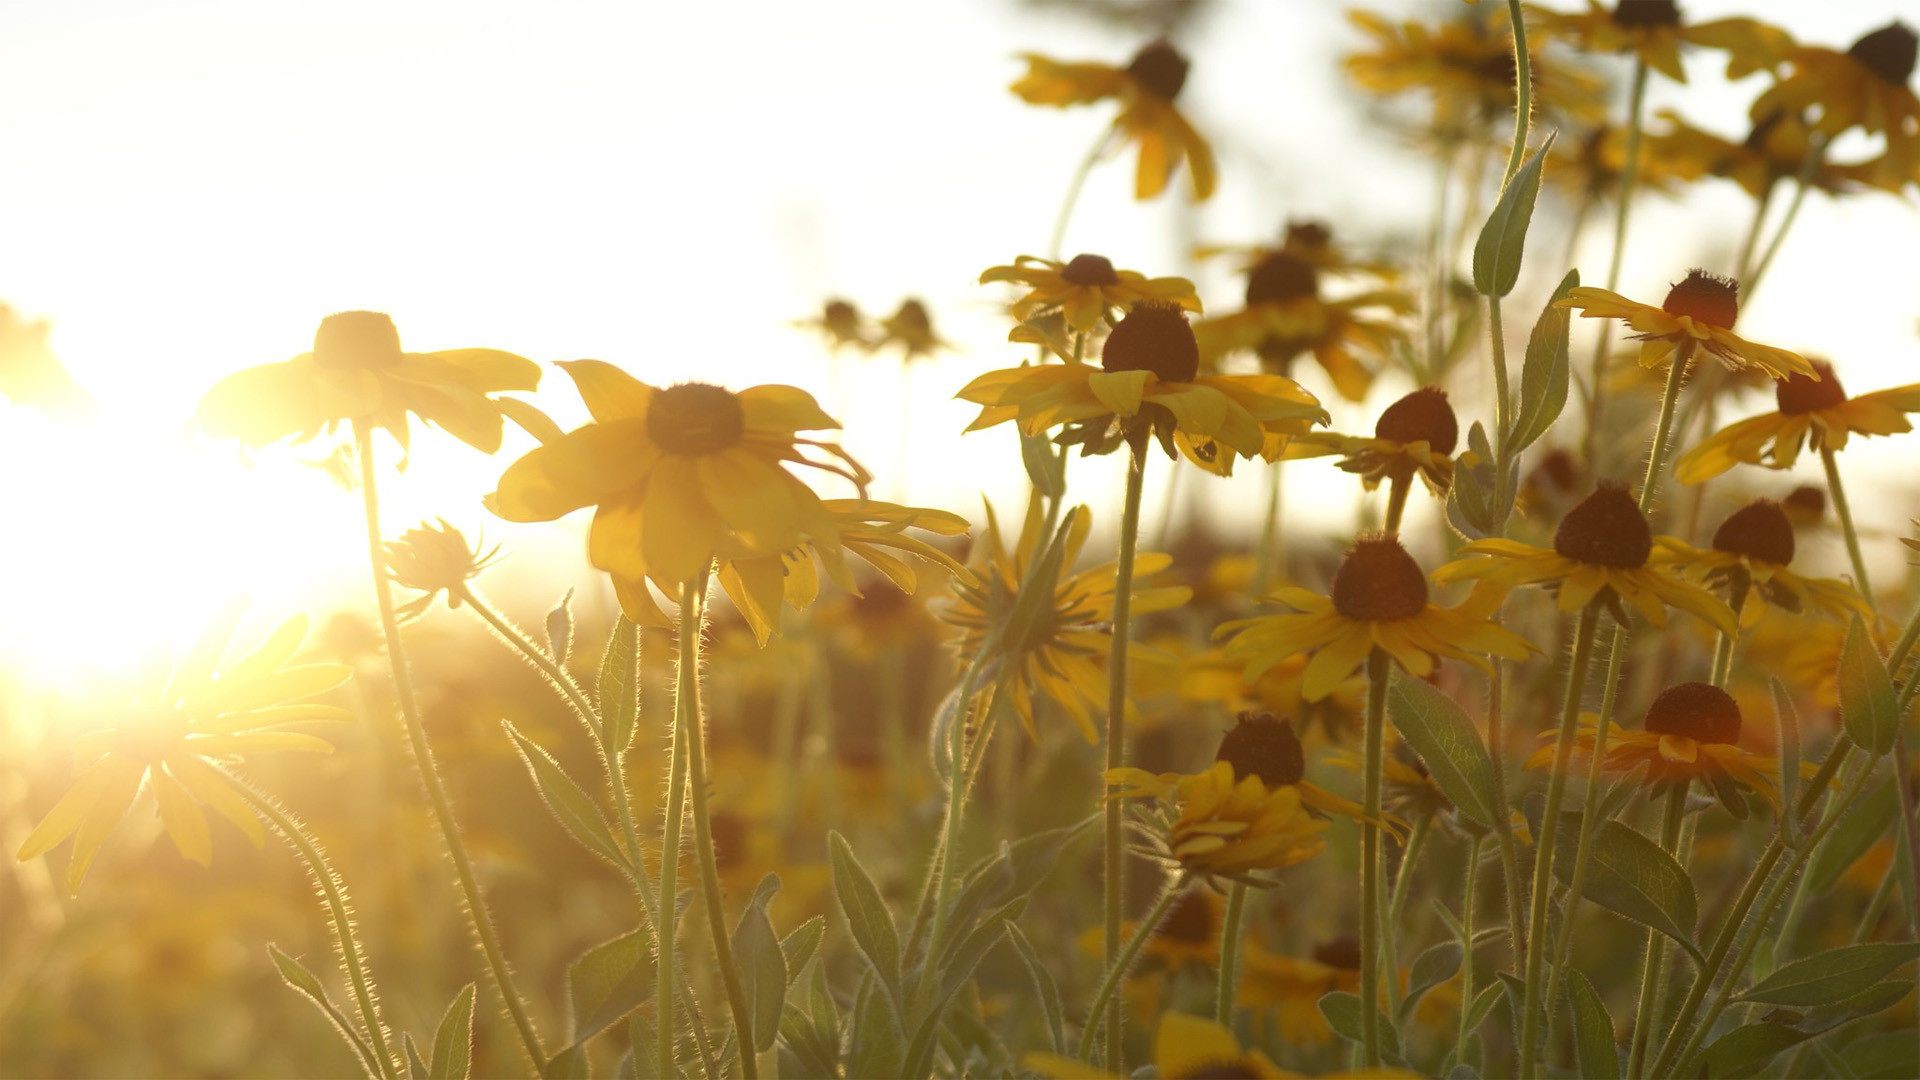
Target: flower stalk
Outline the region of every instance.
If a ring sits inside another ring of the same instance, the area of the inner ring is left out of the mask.
[[[1236,881],[1230,887],[1222,922],[1215,1016],[1219,1023],[1231,1026],[1235,1013],[1243,919],[1248,887],[1245,883]]]
[[[1378,1068],[1382,1061],[1378,1013],[1381,987],[1382,937],[1386,928],[1380,881],[1383,861],[1380,826],[1384,761],[1384,727],[1387,683],[1391,673],[1391,660],[1385,651],[1375,646],[1367,661],[1368,693],[1363,724],[1364,755],[1361,866],[1361,999],[1362,1067]]]
[[[1176,879],[1168,882],[1161,894],[1139,923],[1134,934],[1109,962],[1090,1009],[1087,1028],[1082,1033],[1077,1056],[1082,1060],[1090,1060],[1096,1035],[1102,1027],[1101,1016],[1104,1011],[1111,1022],[1116,992],[1126,973],[1137,959],[1142,948],[1152,936],[1178,896],[1181,882]],[[1113,1034],[1109,1031],[1109,1044]]]
[[[1637,177],[1642,136],[1645,93],[1650,69],[1643,58],[1637,58],[1630,92],[1625,160],[1620,179],[1613,242],[1606,287],[1609,293],[1618,289],[1628,230],[1633,190]],[[1591,402],[1588,412],[1584,457],[1589,462],[1595,461],[1605,409],[1606,376],[1605,369],[1613,338],[1613,324],[1609,321],[1598,327],[1590,369]]]
[[[1663,973],[1664,936],[1656,931],[1648,930],[1642,982],[1626,1073],[1629,1077],[1642,1075]],[[1676,852],[1685,811],[1687,792],[1691,785],[1689,781],[1674,785],[1668,796],[1663,816],[1660,841],[1662,850],[1671,854]]]
[[[1105,761],[1107,770],[1121,768],[1124,760],[1132,585],[1144,483],[1145,439],[1130,449],[1116,569],[1111,650],[1109,660],[1109,687]],[[1120,931],[1124,905],[1124,844],[1122,806],[1118,800],[1107,799],[1104,806],[1103,889],[1104,954],[1111,970],[1121,959]],[[1106,1005],[1106,1041],[1102,1064],[1116,1071],[1121,1070],[1123,1054],[1122,1010],[1116,1001]],[[1150,924],[1143,923],[1142,938]]]

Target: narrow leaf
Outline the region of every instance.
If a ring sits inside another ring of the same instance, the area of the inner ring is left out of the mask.
[[[1913,992],[1915,984],[1912,979],[1901,978],[1879,982],[1856,994],[1831,1004],[1816,1006],[1790,1025],[1810,1035],[1825,1032],[1853,1020],[1877,1014],[1894,1005]]]
[[[598,690],[603,734],[609,754],[622,754],[629,748],[637,725],[639,682],[637,674],[639,645],[636,625],[623,615],[617,619],[602,658],[598,680]]]
[[[635,930],[598,945],[581,955],[568,968],[569,997],[573,1021],[573,1045],[580,1045],[612,1024],[617,1022],[650,997],[655,986],[654,965],[649,939],[643,931]]]
[[[1589,852],[1590,861],[1582,893],[1583,898],[1676,940],[1698,964],[1702,958],[1691,937],[1697,921],[1697,896],[1685,869],[1657,844],[1617,821],[1603,822],[1592,834]],[[1581,816],[1578,812],[1563,812],[1553,873],[1564,883],[1571,882]]]
[[[1859,799],[1845,817],[1832,827],[1825,841],[1817,847],[1808,872],[1809,895],[1820,896],[1838,882],[1843,874],[1878,842],[1888,836],[1898,808],[1897,782],[1890,778],[1871,789]]]
[[[470,1076],[475,990],[474,983],[469,983],[458,993],[445,1012],[436,1031],[432,1055],[427,1074],[430,1080],[465,1080]]]
[[[1057,453],[1052,442],[1043,435],[1027,435],[1023,433],[1020,438],[1022,461],[1030,481],[1038,492],[1051,499],[1061,498],[1065,491],[1065,482],[1062,456]]]
[[[747,1003],[752,1032],[742,1035],[742,1043],[750,1043],[752,1052],[764,1052],[774,1045],[788,983],[788,967],[778,939],[765,909],[780,886],[778,875],[769,873],[759,883],[743,911],[732,936],[734,958]]]
[[[1568,398],[1570,378],[1569,345],[1571,310],[1554,306],[1572,289],[1580,284],[1578,270],[1569,272],[1549,298],[1530,335],[1526,349],[1520,388],[1520,396],[1506,450],[1509,455],[1517,455],[1544,435],[1562,412]]]
[[[1396,729],[1426,765],[1432,777],[1462,815],[1487,828],[1505,827],[1495,808],[1498,804],[1492,763],[1478,730],[1462,708],[1444,693],[1421,680],[1396,672],[1388,688],[1387,712]]]
[[[836,895],[846,915],[856,943],[876,972],[889,994],[894,994],[899,979],[900,951],[898,935],[890,913],[879,891],[843,836],[837,832],[830,832],[830,860]]]
[[[1404,1024],[1421,998],[1431,989],[1450,978],[1461,969],[1461,948],[1456,942],[1443,942],[1428,948],[1416,957],[1410,969],[1407,991],[1403,997],[1399,1015],[1400,1022]]]
[[[1859,944],[1826,951],[1784,966],[1749,989],[1736,1000],[1794,1007],[1817,1006],[1847,998],[1864,990],[1898,967],[1920,956],[1920,942]]]
[[[543,801],[568,834],[590,851],[623,870],[629,865],[597,803],[569,777],[554,758],[541,747],[521,734],[510,721],[503,720],[502,725],[515,742]]]
[[[780,946],[788,972],[789,983],[796,979],[818,950],[824,935],[824,916],[817,915],[808,920],[781,940]]]
[[[1842,720],[1847,734],[1859,745],[1877,756],[1886,754],[1892,749],[1898,729],[1897,697],[1885,664],[1859,615],[1855,613],[1851,618],[1843,646],[1836,678]]]
[[[1526,236],[1538,193],[1542,164],[1558,135],[1552,132],[1508,183],[1481,231],[1475,246],[1472,263],[1472,279],[1477,292],[1492,297],[1504,297],[1514,289],[1519,273]]]
[[[421,1058],[417,1045],[410,1033],[402,1033],[403,1054],[407,1067],[409,1080],[429,1080],[429,1064]]]
[[[280,975],[287,985],[306,998],[326,1017],[341,1037],[356,1052],[369,1075],[377,1076],[382,1074],[372,1050],[357,1028],[331,1001],[319,980],[305,966],[270,942],[267,950]]]
[[[1613,1024],[1599,996],[1584,973],[1574,967],[1565,971],[1572,1013],[1576,1055],[1582,1076],[1591,1080],[1618,1080],[1621,1070]]]
[[[1335,1032],[1355,1043],[1362,1042],[1361,999],[1355,994],[1344,991],[1330,991],[1318,1000],[1319,1009]],[[1387,1054],[1398,1058],[1400,1052],[1397,1034],[1393,1026],[1383,1016],[1377,1018],[1382,1049]]]
[[[1468,1010],[1466,1028],[1469,1034],[1476,1032],[1492,1012],[1495,1006],[1502,998],[1506,989],[1502,982],[1496,981],[1477,992]]]
[[[1717,1039],[1705,1049],[1698,1061],[1697,1075],[1716,1078],[1740,1078],[1754,1076],[1780,1053],[1808,1039],[1809,1035],[1786,1026],[1772,1023],[1755,1023],[1736,1028]]]
[[[1009,923],[1006,928],[1006,936],[1026,966],[1042,1008],[1050,1041],[1049,1050],[1054,1053],[1062,1053],[1065,1045],[1064,1020],[1060,994],[1057,983],[1049,969],[1017,925]]]

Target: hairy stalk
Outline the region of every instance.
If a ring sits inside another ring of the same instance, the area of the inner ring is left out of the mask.
[[[1399,978],[1397,927],[1403,918],[1414,869],[1423,853],[1430,829],[1430,820],[1424,816],[1413,824],[1382,913],[1381,922],[1381,977],[1385,983],[1388,1000],[1388,1016],[1397,1024],[1404,998]],[[1383,881],[1385,854],[1382,844],[1381,860]]]
[[[1243,916],[1248,888],[1245,883],[1236,881],[1230,888],[1222,924],[1219,968],[1216,995],[1215,1019],[1221,1024],[1231,1026],[1235,1015]]]
[[[1463,1057],[1470,1034],[1467,1023],[1469,1010],[1466,1006],[1475,1000],[1473,943],[1476,914],[1476,887],[1480,869],[1480,858],[1484,837],[1475,833],[1469,841],[1463,890],[1461,951],[1461,999],[1463,1006],[1459,1011],[1455,1048],[1448,1058],[1449,1063],[1456,1063]]]
[[[305,864],[321,894],[342,966],[351,987],[363,1029],[371,1045],[362,1045],[356,1032],[347,1031],[368,1068],[384,1080],[398,1080],[399,1075],[388,1046],[385,1024],[378,1012],[376,987],[354,930],[354,916],[346,889],[318,842],[308,832],[300,820],[249,783],[223,771],[234,790],[289,843]]]
[[[1500,460],[1505,461],[1507,442],[1512,422],[1511,415],[1512,405],[1500,297],[1488,296],[1488,308],[1495,400],[1495,453]]]
[[[1150,939],[1178,895],[1184,878],[1168,881],[1155,902],[1139,922],[1134,934],[1109,962],[1088,1014],[1088,1022],[1078,1045],[1077,1058],[1090,1061],[1097,1032],[1102,1028],[1101,1015],[1106,1012],[1110,1023],[1112,1015],[1111,1003],[1115,1001],[1116,992],[1126,973],[1133,965],[1146,941]]]
[[[1610,291],[1617,291],[1625,250],[1633,191],[1638,171],[1645,93],[1649,71],[1644,59],[1637,59],[1630,93],[1626,153],[1618,193],[1613,242],[1606,287]],[[1599,473],[1597,454],[1605,409],[1606,377],[1605,368],[1612,341],[1612,320],[1603,320],[1596,331],[1596,339],[1590,367],[1590,399],[1583,451],[1590,468]]]
[[[1124,766],[1125,723],[1132,587],[1144,479],[1145,445],[1130,447],[1126,491],[1119,539],[1110,659],[1105,763],[1108,771]],[[1110,967],[1118,961],[1121,951],[1120,933],[1125,897],[1122,807],[1117,799],[1104,800],[1103,913],[1105,956]],[[1105,1051],[1101,1064],[1113,1071],[1123,1071],[1123,1048],[1122,1011],[1117,1000],[1107,1006]],[[1089,1025],[1098,1025],[1097,1017]]]
[[[1626,1075],[1641,1076],[1659,994],[1662,972],[1664,937],[1658,931],[1648,930],[1642,983],[1633,1031]],[[1676,852],[1690,781],[1675,785],[1669,794],[1662,823],[1661,842],[1662,851]]]
[[[936,877],[932,891],[934,899],[928,956],[938,956],[945,940],[950,912],[949,895],[955,880],[954,863],[956,858],[967,790],[970,786],[967,763],[966,719],[973,705],[978,679],[983,667],[981,660],[987,653],[985,648],[967,669],[956,693],[956,710],[948,730],[949,744],[948,798],[942,834],[940,855],[935,865]],[[1005,694],[995,693],[988,707],[989,712],[1004,699]],[[986,736],[985,716],[976,742]],[[979,742],[983,753],[985,743]]]
[[[422,723],[412,684],[389,579],[384,564],[371,424],[363,418],[353,422],[361,482],[369,558],[396,694],[416,766],[456,872],[470,926],[480,944],[490,974],[517,1031],[523,1050],[537,1071],[545,1065],[546,1058],[525,1003],[517,991],[480,890]]]
[[[1383,913],[1380,876],[1382,867],[1380,818],[1382,811],[1382,774],[1384,766],[1384,727],[1387,683],[1391,673],[1390,655],[1376,646],[1369,654],[1367,664],[1368,690],[1363,726],[1364,760],[1363,772],[1364,808],[1361,842],[1361,907],[1360,930],[1361,960],[1361,1063],[1364,1068],[1378,1069],[1382,1062],[1378,1012],[1380,997]]]
[[[688,731],[693,722],[687,711],[697,700],[697,658],[691,658],[683,647],[676,671],[675,719],[671,740],[666,806],[662,821],[662,851],[660,865],[658,943],[655,998],[659,1031],[656,1046],[655,1075],[667,1078],[675,1075],[672,996],[673,974],[680,960],[677,949],[677,932],[680,913],[677,878],[683,845],[682,838],[687,783]]]
[[[1509,945],[1512,963],[1517,972],[1523,963],[1526,947],[1526,932],[1522,921],[1523,905],[1517,847],[1510,823],[1513,814],[1505,772],[1506,741],[1502,722],[1505,680],[1505,661],[1499,657],[1493,657],[1488,690],[1488,720],[1487,741],[1491,763],[1497,821],[1493,829],[1499,855],[1509,930]]]

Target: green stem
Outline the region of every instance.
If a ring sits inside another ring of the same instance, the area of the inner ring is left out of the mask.
[[[1048,246],[1048,257],[1055,260],[1059,259],[1067,225],[1090,172],[1104,154],[1112,140],[1115,129],[1111,127],[1105,130],[1073,174],[1053,227]]]
[[[1511,413],[1512,407],[1509,374],[1507,364],[1501,304],[1500,297],[1489,295],[1488,300],[1488,311],[1495,399],[1495,456],[1504,461],[1506,454],[1506,447],[1511,427]]]
[[[1216,998],[1215,1019],[1223,1025],[1232,1026],[1235,1013],[1243,916],[1248,888],[1244,882],[1235,881],[1230,888],[1222,923],[1220,954]]]
[[[1385,983],[1388,1000],[1388,1016],[1397,1021],[1401,1014],[1403,995],[1399,977],[1397,929],[1403,917],[1414,869],[1423,853],[1430,828],[1430,819],[1423,817],[1414,822],[1382,913],[1381,924],[1381,977]],[[1381,858],[1383,880],[1385,853],[1382,844]]]
[[[1729,679],[1735,643],[1735,637],[1722,631],[1719,635],[1714,657],[1711,678],[1712,685],[1722,688],[1726,686]]]
[[[1501,185],[1503,190],[1516,174],[1522,163],[1528,139],[1532,107],[1532,80],[1530,50],[1528,46],[1523,6],[1519,0],[1508,0],[1508,10],[1515,60],[1516,82],[1516,100],[1514,134]]]
[[[1397,534],[1400,529],[1410,489],[1411,477],[1395,475],[1389,482],[1389,496],[1384,518],[1383,531],[1389,534]]]
[[[1641,1076],[1659,993],[1665,937],[1651,929],[1647,935],[1646,957],[1638,1007],[1632,1036],[1626,1076]],[[1689,781],[1674,785],[1669,795],[1662,824],[1661,841],[1662,850],[1673,853],[1676,849],[1684,816]]]
[[[1124,765],[1127,676],[1134,566],[1144,481],[1145,446],[1130,447],[1126,491],[1119,537],[1109,670],[1108,714],[1105,761],[1108,771]],[[1120,933],[1125,897],[1122,807],[1119,800],[1105,799],[1104,808],[1103,909],[1105,956],[1110,966],[1116,963],[1121,953]],[[1105,1053],[1100,1063],[1111,1071],[1123,1071],[1122,1011],[1117,1000],[1107,1007]]]
[[[1649,71],[1644,59],[1636,61],[1629,102],[1626,154],[1618,193],[1613,242],[1606,287],[1610,292],[1618,290],[1630,217],[1633,189],[1637,180],[1645,95]],[[1606,367],[1612,341],[1612,320],[1605,320],[1596,331],[1596,342],[1591,364],[1591,406],[1588,414],[1585,447],[1586,461],[1599,473],[1596,453],[1605,409]]]
[[[1511,826],[1512,810],[1505,772],[1506,745],[1502,719],[1505,681],[1505,661],[1494,656],[1489,680],[1487,741],[1491,763],[1497,821],[1493,828],[1499,855],[1509,930],[1509,946],[1512,961],[1517,971],[1524,959],[1526,935],[1522,921],[1523,905],[1517,847]]]
[[[1379,1020],[1383,916],[1380,886],[1381,866],[1381,843],[1382,785],[1384,762],[1384,723],[1387,686],[1391,671],[1391,660],[1385,651],[1375,646],[1367,660],[1368,690],[1363,730],[1365,763],[1363,772],[1364,816],[1362,823],[1360,944],[1361,948],[1361,1065],[1376,1070],[1382,1062]]]
[[[1796,179],[1795,190],[1784,215],[1757,266],[1752,269],[1750,277],[1742,282],[1742,300],[1750,304],[1752,296],[1778,253],[1790,228],[1793,224],[1824,158],[1825,142],[1823,137],[1815,136],[1811,142]]]
[[[1411,871],[1423,854],[1425,844],[1431,833],[1431,819],[1423,817],[1413,824],[1405,851],[1389,898],[1389,918],[1396,925],[1404,913],[1410,893]]]
[[[1820,453],[1827,480],[1830,495],[1856,579],[1855,584],[1861,596],[1871,605],[1873,595],[1862,550],[1849,504],[1837,465],[1836,452],[1829,446],[1823,446]]]
[[[1685,371],[1695,351],[1695,339],[1688,338],[1677,346],[1670,359],[1670,367],[1665,384],[1653,442],[1649,452],[1647,465],[1638,499],[1639,508],[1644,515],[1650,513],[1658,485],[1661,479],[1672,439],[1676,408],[1685,376]]]
[[[937,862],[937,881],[928,951],[928,957],[938,957],[945,942],[950,912],[947,898],[955,879],[953,867],[959,845],[960,832],[969,782],[967,763],[966,720],[974,705],[975,686],[983,666],[977,657],[967,670],[957,693],[955,713],[948,730],[949,745],[948,798],[942,835],[940,856]],[[1005,698],[1005,694],[995,693],[988,710]],[[986,723],[983,716],[980,735],[985,736]]]
[[[469,924],[481,946],[489,972],[517,1031],[523,1049],[537,1071],[547,1062],[524,1000],[516,990],[443,785],[424,728],[413,689],[388,576],[384,564],[371,424],[363,418],[354,420],[356,448],[359,459],[368,551],[396,696],[407,732],[417,771],[433,809],[438,828],[449,851],[466,906]]]
[[[1743,283],[1748,282],[1752,261],[1777,184],[1769,184],[1755,200],[1755,213],[1743,241],[1736,263],[1736,280]]]
[[[704,571],[698,581],[688,581],[682,587],[679,617],[680,671],[679,695],[691,695],[691,701],[676,699],[676,728],[686,717],[689,776],[696,849],[700,865],[702,889],[718,966],[734,1024],[741,1070],[745,1080],[757,1080],[758,1072],[751,1012],[732,953],[711,826],[709,783],[706,767],[704,718],[699,699],[702,621],[706,584]]]
[[[1269,463],[1267,501],[1254,571],[1253,595],[1257,597],[1265,594],[1273,584],[1287,582],[1285,540],[1282,527],[1283,509],[1283,462]]]
[[[1138,924],[1135,933],[1110,960],[1088,1013],[1088,1021],[1078,1046],[1077,1057],[1084,1061],[1090,1060],[1097,1032],[1103,1028],[1100,1019],[1104,1011],[1111,1024],[1116,991],[1144,945],[1151,937],[1179,894],[1181,880],[1167,883],[1159,897]]]
[[[360,1044],[355,1032],[354,1046],[366,1056],[366,1064],[385,1080],[400,1080],[387,1043],[385,1026],[378,1012],[376,989],[354,930],[354,916],[346,890],[317,841],[312,838],[299,820],[250,784],[223,772],[236,792],[278,831],[301,857],[321,893],[365,1033],[371,1041],[371,1047]]]
[[[1448,1062],[1457,1062],[1463,1059],[1470,1034],[1467,1026],[1468,1006],[1475,1000],[1473,938],[1475,933],[1477,880],[1480,872],[1480,859],[1483,837],[1475,833],[1469,841],[1468,854],[1464,876],[1463,903],[1461,919],[1462,935],[1460,943],[1461,955],[1461,1002],[1455,1048]]]
[[[1521,1031],[1518,1071],[1524,1077],[1538,1075],[1536,1048],[1543,1004],[1541,975],[1545,954],[1551,946],[1544,938],[1559,816],[1565,797],[1566,779],[1570,769],[1579,711],[1598,622],[1599,608],[1591,603],[1582,610],[1575,633],[1556,746],[1556,752],[1535,850],[1535,863],[1528,923],[1524,983],[1526,990]]]
[[[677,950],[677,934],[680,912],[678,901],[678,877],[687,784],[688,731],[694,721],[688,711],[697,700],[697,658],[690,658],[683,649],[677,666],[674,728],[671,741],[666,807],[663,815],[659,889],[658,956],[655,997],[658,1025],[656,1048],[655,1075],[669,1078],[676,1075],[672,1001],[673,974],[680,960]]]

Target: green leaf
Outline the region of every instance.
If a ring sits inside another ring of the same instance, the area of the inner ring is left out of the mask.
[[[818,950],[824,935],[824,916],[814,916],[781,940],[780,946],[788,972],[789,983],[796,979]]]
[[[1877,1014],[1899,1002],[1914,990],[1913,979],[1893,979],[1876,983],[1861,992],[1831,1004],[1816,1006],[1790,1024],[1794,1027],[1811,1035],[1825,1032],[1853,1020]]]
[[[544,1063],[540,1071],[540,1076],[547,1080],[590,1080],[588,1057],[582,1045],[577,1043],[556,1052]]]
[[[1844,1064],[1852,1069],[1853,1074],[1866,1080],[1905,1080],[1920,1075],[1920,1043],[1910,1029],[1862,1037],[1846,1047],[1844,1053]],[[1815,1043],[1816,1050],[1825,1049],[1822,1043]]]
[[[1517,282],[1526,236],[1539,188],[1542,164],[1555,141],[1558,132],[1551,134],[1515,174],[1504,190],[1480,233],[1473,252],[1472,281],[1477,291],[1489,297],[1503,297],[1509,294]]]
[[[1565,973],[1572,1015],[1576,1055],[1582,1076],[1591,1080],[1619,1080],[1620,1064],[1613,1024],[1602,1001],[1585,974],[1576,968],[1569,968]]]
[[[1472,461],[1456,459],[1453,483],[1449,492],[1447,507],[1448,519],[1454,528],[1470,539],[1482,539],[1499,533],[1511,512],[1517,485],[1517,460],[1503,483],[1499,476],[1495,458],[1483,425],[1476,421],[1468,431],[1468,446]]]
[[[1797,812],[1801,751],[1797,710],[1789,693],[1776,676],[1769,681],[1777,723],[1777,744],[1780,754],[1780,804],[1782,808],[1780,825],[1787,839],[1796,844],[1799,840],[1801,815]]]
[[[1006,938],[1013,945],[1026,967],[1041,1005],[1050,1042],[1049,1051],[1062,1054],[1065,1045],[1064,1018],[1058,986],[1051,972],[1018,926],[1010,922],[1006,927]]]
[[[1810,1038],[1807,1034],[1783,1025],[1771,1023],[1755,1023],[1733,1029],[1706,1047],[1699,1059],[1696,1075],[1717,1078],[1741,1078],[1755,1076],[1778,1054]]]
[[[1832,827],[1825,841],[1817,847],[1807,875],[1810,895],[1819,896],[1834,886],[1848,869],[1871,849],[1874,844],[1888,836],[1898,808],[1897,782],[1888,778],[1857,800],[1847,815]]]
[[[750,1042],[753,1051],[764,1052],[773,1047],[789,980],[788,968],[781,946],[766,911],[767,905],[781,886],[778,876],[769,872],[759,883],[743,911],[732,936],[734,958],[748,1006],[752,1030]],[[750,1040],[743,1034],[742,1043]]]
[[[1450,978],[1461,968],[1461,948],[1456,942],[1443,942],[1428,948],[1416,957],[1410,969],[1407,988],[1398,1014],[1400,1022],[1404,1024],[1421,998],[1431,989]]]
[[[1065,494],[1064,457],[1056,451],[1052,442],[1044,435],[1029,435],[1022,433],[1020,437],[1022,461],[1030,481],[1038,492],[1050,499],[1058,499]]]
[[[1478,730],[1458,704],[1437,689],[1396,669],[1388,690],[1387,712],[1395,727],[1428,768],[1434,781],[1464,816],[1487,828],[1505,827],[1495,808],[1498,804],[1492,763]]]
[[[574,590],[569,588],[561,600],[545,617],[545,627],[548,638],[550,654],[559,666],[564,668],[570,653],[573,626],[570,605]]]
[[[908,1046],[905,1074],[915,1076],[930,1074],[937,1035],[947,1007],[956,993],[966,984],[981,961],[1003,936],[1005,928],[1024,910],[1026,900],[1018,897],[984,919],[976,929],[960,938],[955,946],[947,950],[944,962],[938,972],[938,984],[934,997],[915,1029]]]
[[[1877,756],[1886,754],[1892,749],[1898,730],[1897,696],[1884,662],[1858,614],[1853,614],[1850,619],[1836,675],[1840,709],[1845,730],[1855,743]]]
[[[625,1067],[619,1071],[618,1076],[639,1079],[641,1063],[651,1064],[655,1061],[658,1035],[655,1027],[645,1014],[636,1011],[628,1019],[629,1050],[623,1060]]]
[[[654,965],[650,940],[643,930],[635,930],[593,947],[573,962],[568,969],[569,996],[573,1021],[573,1042],[577,1047],[625,1016],[651,996],[655,985]]]
[[[826,965],[822,963],[815,966],[809,988],[808,1009],[812,1025],[820,1042],[826,1049],[826,1061],[838,1063],[842,1029],[842,1020],[838,1004],[833,996],[826,971]],[[831,1075],[833,1070],[831,1066],[825,1075]]]
[[[890,913],[879,891],[843,836],[836,831],[829,833],[831,870],[837,898],[848,919],[855,942],[872,966],[890,996],[896,999],[900,967],[900,949],[898,935]]]
[[[1582,893],[1584,899],[1668,936],[1680,944],[1698,964],[1703,960],[1691,937],[1697,921],[1697,897],[1690,879],[1677,861],[1655,843],[1618,821],[1605,821],[1593,832],[1590,843],[1589,864]],[[1565,884],[1571,880],[1581,820],[1578,812],[1562,812],[1553,874]]]
[[[791,1062],[782,1060],[781,1076],[796,1075],[806,1077],[831,1077],[838,1074],[838,1054],[837,1049],[829,1049],[820,1038],[812,1020],[796,1006],[790,1003],[783,1008],[780,1030],[783,1049],[793,1057]]]
[[[431,1061],[428,1068],[429,1080],[465,1080],[470,1076],[475,990],[474,983],[468,983],[455,997],[445,1012],[436,1031]]]
[[[1571,310],[1554,306],[1579,284],[1578,270],[1569,272],[1549,298],[1530,335],[1526,349],[1520,388],[1520,397],[1505,451],[1510,455],[1517,455],[1544,435],[1562,412],[1568,398],[1570,378],[1569,343]]]
[[[1028,894],[1059,866],[1063,849],[1088,831],[1101,817],[1093,815],[1073,824],[1036,833],[1010,844],[1002,842],[999,851],[981,860],[967,871],[949,912],[948,920],[953,932],[949,937],[948,952],[983,910]]]
[[[1336,1033],[1356,1044],[1362,1042],[1361,999],[1355,994],[1344,991],[1332,991],[1319,998],[1318,1008]],[[1377,1020],[1383,1053],[1398,1057],[1400,1053],[1397,1035],[1393,1026],[1381,1015]]]
[[[267,950],[280,975],[287,985],[310,1001],[329,1021],[338,1033],[360,1057],[364,1069],[372,1076],[383,1075],[371,1047],[362,1036],[358,1028],[333,1004],[319,980],[305,966],[270,942]]]
[[[410,1033],[402,1033],[403,1052],[406,1062],[409,1080],[429,1080],[429,1066],[420,1056],[417,1046]]]
[[[1476,1031],[1486,1020],[1503,996],[1506,989],[1502,982],[1496,981],[1477,992],[1467,1014],[1466,1030],[1470,1034]]]
[[[1796,1007],[1815,1006],[1844,999],[1865,990],[1898,967],[1920,956],[1920,942],[1859,944],[1826,951],[1784,966],[1746,991],[1734,1000]]]
[[[617,619],[602,658],[598,679],[599,704],[606,749],[609,754],[621,754],[629,749],[637,725],[639,682],[637,673],[639,646],[637,626],[623,615]]]
[[[852,1053],[846,1076],[853,1078],[878,1080],[902,1076],[905,1045],[894,1011],[883,988],[877,988],[874,980],[866,980],[856,999],[852,1015],[852,1029],[848,1038]]]
[[[596,802],[567,775],[552,755],[520,733],[510,721],[503,720],[502,725],[515,742],[543,801],[568,834],[584,847],[623,871],[629,869],[629,864]]]

